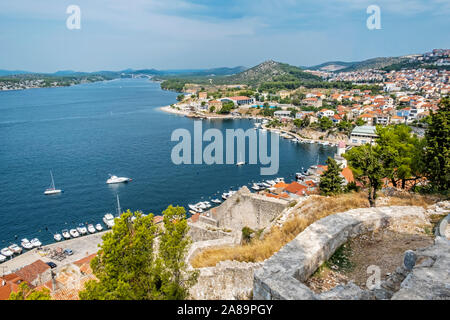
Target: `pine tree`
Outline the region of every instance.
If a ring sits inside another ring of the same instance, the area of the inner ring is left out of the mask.
[[[371,207],[375,207],[375,204],[377,196],[377,191],[381,189],[382,185],[382,179],[387,176],[387,171],[384,164],[380,146],[373,146],[369,144],[366,144],[361,146],[355,147],[349,150],[344,156],[348,161],[349,166],[352,170],[356,179],[362,183],[367,188],[368,194],[368,199]]]
[[[103,237],[103,242],[97,256],[92,260],[91,265],[94,275],[99,279],[87,282],[84,290],[79,293],[80,300],[153,300],[182,299],[186,298],[190,287],[195,283],[196,277],[185,271],[185,257],[190,241],[187,235],[188,227],[184,208],[170,206],[164,213],[164,229],[154,224],[152,214],[145,216],[138,212],[132,213],[128,210],[115,220],[112,232],[107,232]],[[132,216],[136,217],[133,222]]]
[[[341,170],[340,166],[333,158],[329,157],[326,162],[329,168],[321,175],[320,182],[319,186],[322,195],[331,195],[338,194],[342,192],[342,187],[343,179],[340,174]]]
[[[431,115],[431,123],[428,128],[425,135],[426,139],[425,158],[427,178],[430,182],[430,186],[434,191],[443,192],[448,192],[450,185],[450,98],[443,98],[439,106],[439,110]]]

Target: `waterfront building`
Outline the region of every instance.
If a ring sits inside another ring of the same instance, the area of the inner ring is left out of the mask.
[[[376,128],[375,126],[371,126],[365,125],[367,126],[358,126],[354,128],[350,136],[349,143],[349,145],[358,146],[358,145],[362,145],[367,143],[371,143],[372,144],[378,136],[377,136],[376,132]]]
[[[243,105],[247,105],[251,104],[255,102],[255,100],[254,98],[250,98],[246,96],[237,96],[235,97],[228,97],[220,99],[219,100],[223,102],[227,102],[231,101],[232,102],[237,106]]]
[[[290,119],[291,117],[291,111],[279,110],[280,111],[275,111],[274,113],[274,117],[280,119]]]

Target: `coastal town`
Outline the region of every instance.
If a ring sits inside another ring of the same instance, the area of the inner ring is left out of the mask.
[[[450,88],[450,71],[445,69],[403,69],[398,71],[368,70],[346,73],[337,73],[332,77],[329,73],[319,72],[319,75],[332,84],[347,81],[354,82],[355,89],[298,88],[293,90],[266,91],[250,88],[245,84],[205,86],[186,83],[184,94],[179,96],[179,102],[163,109],[165,111],[181,114],[190,117],[218,118],[239,117],[264,118],[270,120],[269,127],[280,128],[302,135],[307,139],[330,141],[334,143],[344,140],[350,146],[372,141],[375,136],[375,125],[383,125],[406,124],[412,127],[418,135],[423,135],[423,130],[427,125],[430,113],[436,111],[441,97],[448,95]],[[437,50],[433,53],[447,64],[450,50]],[[371,89],[362,89],[357,86],[370,85]],[[432,55],[432,53],[422,55],[426,57]],[[306,69],[305,72],[318,73]],[[361,130],[367,133],[362,135]]]
[[[335,154],[327,160],[327,164],[316,163],[288,177],[280,177],[261,180],[224,193],[221,198],[189,204],[187,220],[193,245],[186,258],[190,268],[200,269],[200,281],[192,288],[189,297],[193,299],[278,298],[265,291],[271,280],[261,270],[262,261],[276,260],[279,247],[269,250],[264,259],[232,260],[221,258],[210,264],[198,262],[208,250],[226,250],[230,247],[243,248],[258,236],[260,241],[275,228],[283,228],[285,222],[305,213],[303,205],[312,203],[311,207],[317,207],[342,193],[355,198],[361,197],[360,191],[368,189],[365,179],[358,176],[349,162],[354,161],[347,153],[354,148],[376,145],[379,138],[379,128],[394,128],[397,124],[409,127],[415,138],[422,139],[431,124],[431,117],[439,111],[450,90],[450,71],[445,68],[419,68],[387,71],[380,69],[335,73],[328,71],[304,70],[323,79],[317,87],[311,85],[290,89],[284,88],[280,90],[256,88],[248,84],[206,84],[186,83],[177,98],[178,102],[160,109],[166,112],[198,120],[247,119],[254,120],[254,130],[271,133],[297,144],[318,144],[337,148]],[[105,220],[106,230],[101,227],[87,231],[84,225],[82,235],[55,239],[56,243],[42,245],[38,239],[33,239],[30,247],[12,245],[2,249],[0,269],[0,300],[7,300],[21,289],[21,284],[27,283],[29,290],[49,292],[49,298],[56,300],[77,300],[86,283],[98,280],[90,262],[96,257],[105,234],[114,232],[114,220],[121,219],[122,213],[117,195],[117,214]],[[448,201],[427,200],[419,205],[418,214],[404,197],[410,197],[409,192],[425,186],[428,182],[424,176],[398,176],[387,171],[375,179],[382,181],[376,190],[384,195],[380,199],[368,199],[384,204],[397,203],[410,205],[404,209],[409,218],[414,216],[414,234],[427,235],[427,244],[432,243],[429,227],[434,216],[439,216],[435,233],[449,241],[449,229],[447,223],[449,208]],[[362,225],[373,223],[371,216],[378,212],[367,208],[367,199],[356,204],[334,208],[337,212],[365,208],[358,221]],[[321,295],[316,286],[321,280],[309,278],[319,266],[316,258],[314,270],[302,271],[310,282],[308,291],[294,297],[308,300]],[[429,54],[411,57],[411,63],[433,57],[437,67],[447,65],[450,50],[436,50]],[[373,299],[389,299],[403,291],[387,287],[381,292],[371,290],[357,293],[362,297],[368,295]],[[389,210],[379,221],[395,221],[395,228],[408,228],[406,220],[397,221],[396,211]],[[334,178],[338,183],[338,192],[327,193],[325,179],[331,170],[336,170]],[[29,82],[21,82],[13,87],[3,84],[3,90],[42,86],[42,79]],[[211,290],[211,283],[217,272],[227,280],[220,284],[221,289]],[[390,268],[384,272],[387,286],[391,275],[400,270],[404,276],[412,270]],[[307,226],[336,212],[325,210],[326,214],[314,214]],[[163,216],[155,216],[152,223],[163,230]],[[234,263],[238,266],[220,268],[222,264]],[[339,292],[331,296],[340,299],[346,296]],[[238,277],[234,280],[230,280],[229,269]],[[325,255],[328,259],[337,247],[333,245],[333,249]],[[292,237],[278,244],[287,246]],[[442,291],[446,283],[442,282],[436,286]],[[312,232],[304,226],[296,231]],[[232,284],[236,279],[243,281],[240,285]],[[345,88],[339,88],[339,83],[345,83]],[[49,86],[60,86],[56,81]],[[341,238],[333,234],[330,239]],[[345,290],[355,289],[349,285]]]

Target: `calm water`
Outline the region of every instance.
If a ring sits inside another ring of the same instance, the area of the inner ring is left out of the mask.
[[[125,79],[63,88],[33,89],[20,91],[0,92],[0,171],[2,178],[0,189],[0,248],[24,238],[38,237],[43,243],[53,242],[52,234],[65,228],[75,227],[80,223],[99,223],[106,212],[114,212],[117,192],[120,197],[122,208],[160,214],[169,204],[185,206],[190,203],[217,197],[223,192],[269,178],[268,176],[260,177],[260,165],[247,165],[240,167],[233,165],[174,165],[171,161],[171,149],[177,143],[170,141],[172,131],[178,128],[185,128],[193,132],[193,120],[160,111],[158,107],[176,102],[176,93],[161,90],[159,84],[142,79]],[[316,163],[318,155],[322,164],[336,149],[322,146],[297,144],[280,139],[280,170],[277,175],[292,181],[295,172]],[[220,129],[254,127],[251,120],[217,120],[203,122],[204,129],[212,127]],[[132,183],[110,186],[105,183],[109,173],[133,178]],[[44,196],[43,192],[50,184],[50,170],[52,170],[57,188],[64,189],[64,194],[53,196]]]

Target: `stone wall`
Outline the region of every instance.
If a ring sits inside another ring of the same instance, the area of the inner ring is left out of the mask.
[[[250,263],[231,261],[226,261],[220,262],[214,267],[204,268],[199,269],[200,272],[197,284],[190,290],[190,299],[201,300],[239,300],[252,298],[251,297],[253,286],[253,275],[255,270],[261,267],[261,263]]]
[[[190,228],[188,234],[191,238],[193,242],[212,240],[219,239],[226,237],[232,237],[232,232],[225,232],[223,229],[199,222],[195,223],[189,223]]]
[[[280,299],[294,300],[330,298],[329,293],[314,294],[304,283],[321,264],[330,258],[337,248],[353,237],[382,228],[398,227],[405,224],[408,228],[428,224],[424,209],[420,207],[382,207],[380,208],[369,208],[357,209],[331,215],[312,224],[275,254],[264,262],[263,267],[254,272],[253,299]],[[348,293],[352,292],[351,296],[358,299],[363,299],[366,293],[355,285],[350,284],[346,288],[338,287],[333,289],[338,296],[345,298]]]
[[[246,226],[255,230],[266,227],[287,207],[288,203],[287,201],[268,197],[251,193],[247,187],[243,187],[239,191],[218,207],[213,209],[210,211],[211,217],[217,221],[219,227],[228,228],[239,231]]]

